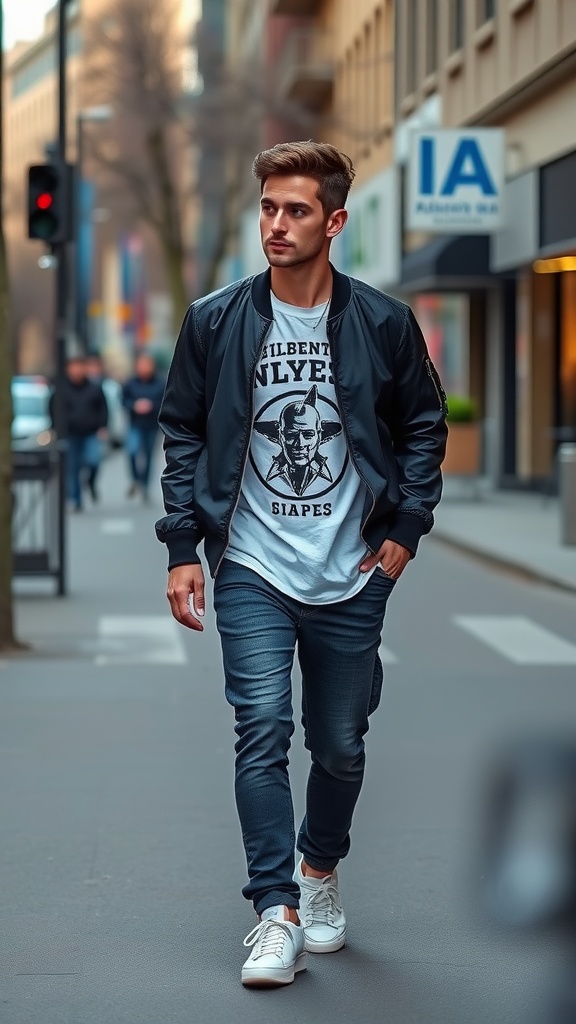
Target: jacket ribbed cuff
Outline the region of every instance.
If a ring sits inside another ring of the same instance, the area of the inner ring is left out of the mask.
[[[391,528],[388,530],[387,538],[405,547],[412,552],[413,557],[416,554],[419,542],[422,536],[429,532],[429,528],[423,519],[418,514],[398,512],[394,516]]]
[[[195,531],[182,529],[167,532],[162,539],[166,544],[168,551],[168,569],[169,571],[179,565],[190,564],[200,564],[200,558],[197,552],[198,537]]]

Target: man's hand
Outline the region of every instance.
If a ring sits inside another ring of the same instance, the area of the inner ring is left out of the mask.
[[[137,414],[141,415],[146,414],[152,411],[153,405],[152,400],[145,398],[138,398],[134,403],[133,409]]]
[[[369,571],[379,562],[384,572],[391,578],[395,580],[399,578],[412,556],[410,551],[403,546],[391,540],[386,539],[378,552],[364,559],[360,566],[360,571],[365,572]]]
[[[197,631],[203,631],[203,626],[199,619],[192,614],[189,603],[190,596],[193,596],[193,606],[198,616],[203,616],[205,611],[205,600],[204,593],[205,583],[203,571],[200,564],[187,564],[176,567],[170,571],[168,580],[167,595],[173,617],[184,626]]]

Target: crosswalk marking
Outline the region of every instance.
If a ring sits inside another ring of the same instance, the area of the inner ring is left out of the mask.
[[[163,664],[180,665],[188,663],[180,635],[180,628],[175,621],[164,616],[104,616],[99,619],[98,632],[100,653],[95,656],[95,664],[102,666],[117,664]]]
[[[127,518],[110,518],[101,520],[101,532],[105,535],[126,535],[132,533],[134,529],[134,520]]]
[[[457,625],[483,642],[514,663],[520,665],[576,665],[576,645],[560,637],[529,619],[521,616],[480,616],[456,615],[453,620]]]

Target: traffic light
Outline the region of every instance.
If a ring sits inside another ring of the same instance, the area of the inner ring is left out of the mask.
[[[64,163],[54,164],[31,165],[28,169],[28,238],[41,240],[49,244],[62,243],[72,239],[72,213],[73,191],[72,166]]]

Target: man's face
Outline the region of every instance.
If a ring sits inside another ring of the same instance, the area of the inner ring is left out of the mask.
[[[155,368],[153,360],[148,355],[141,355],[136,362],[136,374],[139,379],[148,380],[154,376]]]
[[[71,360],[66,366],[66,373],[69,380],[74,384],[82,384],[86,378],[86,366],[84,360]]]
[[[293,407],[288,407],[285,411],[280,423],[280,440],[283,452],[288,462],[294,466],[305,466],[309,464],[317,453],[321,441],[320,428],[320,418],[317,410],[310,406],[305,405],[300,413]]]
[[[317,196],[318,184],[314,179],[302,176],[287,176],[273,175],[266,180],[261,198],[260,229],[263,249],[271,267],[286,268],[296,266],[316,258],[330,241],[326,233],[329,218],[325,214],[320,201]]]

